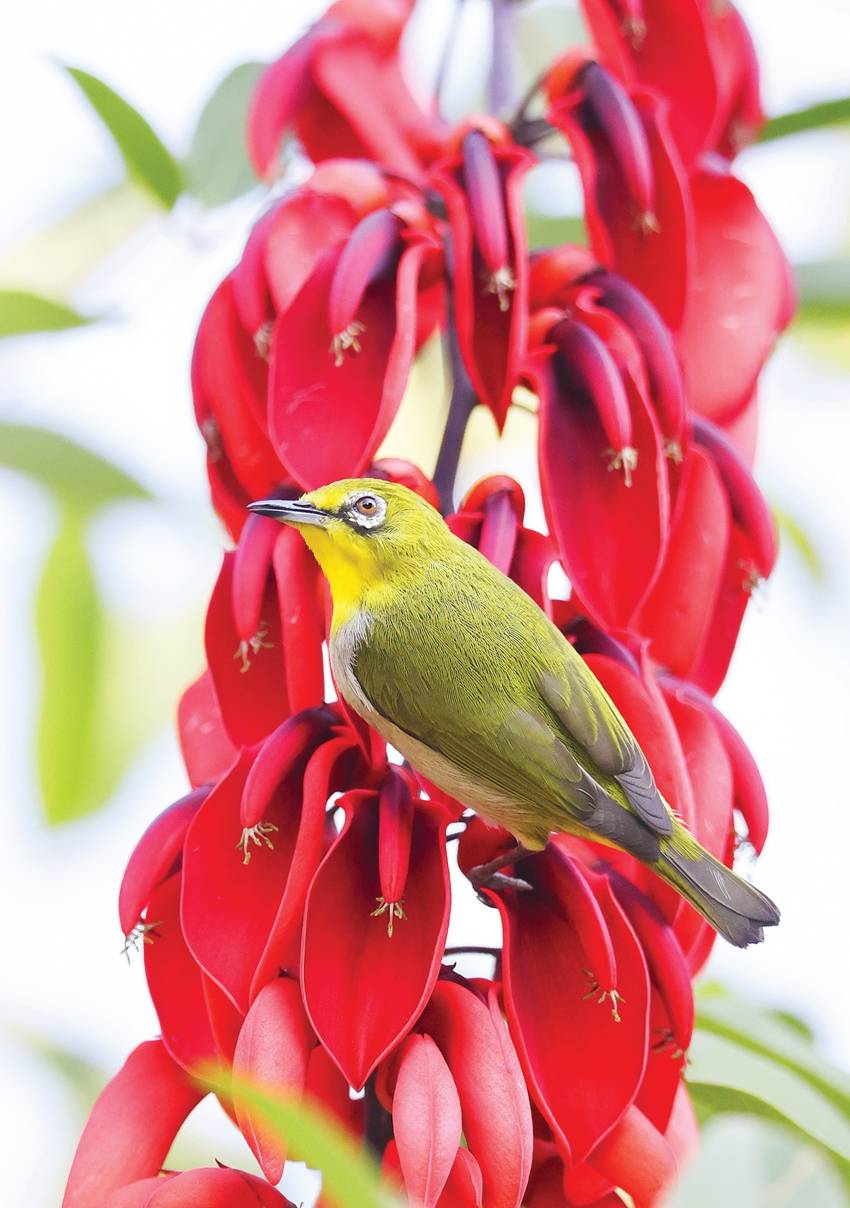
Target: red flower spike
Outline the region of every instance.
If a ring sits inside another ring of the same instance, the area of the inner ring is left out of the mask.
[[[684,0],[672,6],[665,0],[642,0],[642,21],[624,21],[617,0],[582,0],[581,7],[596,46],[600,49],[603,61],[630,88],[639,85],[656,92],[669,103],[672,131],[683,159],[688,163],[710,144],[717,110],[717,84],[709,43],[707,6],[699,0]]]
[[[688,676],[698,659],[721,591],[728,555],[730,532],[729,504],[718,474],[710,458],[700,449],[691,445],[682,469],[670,529],[670,536],[664,560],[657,579],[634,619],[635,628],[650,639],[653,658],[680,676]]]
[[[589,1160],[591,1165],[614,1184],[627,1192],[631,1197],[636,1208],[654,1208],[662,1203],[678,1173],[676,1158],[669,1144],[664,1137],[646,1118],[636,1106],[632,1105],[609,1135],[596,1147]]]
[[[250,995],[252,1000],[267,982],[276,976],[279,970],[298,960],[298,948],[305,900],[309,886],[321,862],[325,843],[326,805],[333,792],[349,787],[352,759],[354,755],[353,734],[346,733],[321,745],[310,758],[303,777],[301,813],[293,852],[273,923],[251,984]]]
[[[359,474],[366,468],[393,420],[405,387],[415,347],[417,279],[424,255],[435,246],[432,240],[419,239],[404,250],[395,275],[374,281],[364,294],[357,316],[362,329],[357,338],[359,350],[352,344],[338,364],[328,320],[330,291],[341,252],[325,255],[285,315],[278,320],[273,337],[269,402],[271,434],[280,458],[294,478],[308,488],[336,478]]]
[[[247,147],[254,169],[258,176],[269,180],[277,174],[277,159],[283,132],[293,125],[312,88],[311,63],[316,33],[314,28],[296,42],[277,60],[268,66],[259,78],[252,95],[247,119]]]
[[[696,415],[692,420],[693,440],[708,451],[727,491],[734,521],[750,539],[752,558],[760,574],[766,578],[772,573],[778,550],[775,521],[755,480],[732,444],[713,423]]]
[[[452,1072],[461,1105],[463,1133],[483,1178],[484,1195],[479,1202],[490,1208],[519,1208],[528,1180],[532,1154],[532,1123],[528,1095],[520,1064],[493,990],[487,1002],[459,981],[442,980],[437,983],[423,1018],[423,1025],[438,1044]]]
[[[240,640],[249,644],[260,628],[260,616],[274,547],[281,530],[280,524],[275,520],[252,513],[245,522],[234,557],[231,588],[231,603],[235,627]]]
[[[243,832],[240,820],[240,802],[249,769],[256,755],[244,751],[236,764],[209,796],[197,813],[186,836],[182,882],[181,921],[188,946],[201,968],[219,985],[243,1013],[249,1008],[251,983],[273,925],[293,859],[298,823],[298,813],[281,795],[266,812],[263,830]]]
[[[683,368],[688,402],[693,410],[718,423],[732,418],[749,400],[762,366],[795,309],[787,262],[774,234],[746,185],[727,173],[704,166],[690,178],[694,215],[695,259],[689,292],[690,298],[682,326],[674,333]]]
[[[287,719],[263,743],[248,774],[241,800],[240,817],[242,826],[249,829],[261,822],[275,793],[285,779],[301,775],[311,754],[330,735],[331,727],[336,718],[329,708],[304,710]]]
[[[369,1074],[410,1028],[433,990],[445,941],[450,903],[445,838],[424,811],[418,810],[414,821],[404,923],[391,938],[383,919],[372,916],[381,891],[378,864],[378,815],[376,794],[360,792],[340,800],[347,813],[344,828],[312,880],[305,910],[302,958],[302,988],[309,1017],[318,1036],[355,1090],[363,1086]]]
[[[388,935],[392,938],[395,918],[405,920],[403,901],[408,874],[415,808],[408,783],[402,775],[390,768],[379,795],[379,875],[381,892],[374,915],[386,913]]]
[[[192,819],[210,791],[208,786],[196,789],[171,805],[150,823],[136,845],[129,860],[119,889],[118,910],[122,933],[130,940],[153,893],[175,868],[181,855],[186,832]]]
[[[768,803],[764,784],[752,755],[741,736],[725,716],[714,704],[708,695],[695,685],[670,679],[670,687],[677,697],[688,701],[701,710],[712,720],[719,734],[731,766],[735,805],[742,815],[747,826],[747,840],[759,855],[767,836],[769,820]]]
[[[600,271],[589,278],[599,290],[599,304],[614,312],[629,328],[640,349],[645,364],[653,399],[665,439],[665,450],[670,457],[681,457],[686,413],[682,376],[673,341],[668,328],[651,302],[627,280],[617,274]]]
[[[267,230],[262,249],[263,254],[262,265],[274,307],[278,315],[287,310],[325,252],[341,243],[354,228],[356,221],[354,210],[346,198],[318,193],[305,189],[283,200]]]
[[[210,1025],[200,970],[189,951],[182,933],[179,915],[180,893],[180,876],[174,876],[157,888],[148,904],[147,923],[151,942],[144,945],[145,972],[149,991],[160,1025],[163,1043],[173,1060],[190,1072],[202,1064],[217,1061],[218,1053]]]
[[[521,193],[523,177],[534,161],[530,153],[518,147],[494,145],[484,138],[488,160],[495,162],[500,186],[498,196],[493,196],[491,172],[485,168],[483,180],[480,173],[485,155],[466,166],[462,153],[442,161],[433,169],[433,180],[444,198],[450,221],[456,329],[464,363],[479,401],[491,409],[499,429],[503,427],[525,347],[527,326],[527,266],[526,239]],[[506,265],[497,277],[485,258],[482,240],[491,255],[499,240],[491,237],[499,223],[506,232],[508,248]],[[476,223],[476,214],[489,210],[482,230]]]
[[[257,353],[252,335],[243,330],[234,304],[232,278],[228,276],[218,287],[204,312],[195,342],[191,368],[192,388],[198,424],[209,443],[208,414],[215,420],[215,442],[219,441],[238,482],[252,498],[265,497],[275,489],[283,477],[281,467],[264,429],[266,366]]]
[[[254,1000],[244,1022],[236,1047],[233,1063],[233,1074],[236,1079],[253,1082],[275,1091],[301,1094],[305,1085],[309,1059],[315,1040],[303,1007],[298,983],[288,978],[279,978],[267,985]],[[276,1185],[282,1177],[286,1151],[277,1134],[270,1134],[248,1105],[237,1096],[234,1103],[239,1126],[270,1184]]]
[[[271,578],[267,579],[260,615],[259,627],[250,640],[244,640],[236,629],[232,608],[235,553],[226,553],[208,607],[205,631],[205,647],[216,696],[228,735],[235,744],[248,745],[256,744],[278,726],[290,711],[287,697],[281,628],[275,588]]]
[[[611,446],[594,408],[559,386],[552,368],[540,363],[528,367],[540,401],[538,443],[543,501],[548,523],[570,581],[590,613],[604,628],[627,627],[658,572],[667,539],[669,491],[662,439],[655,419],[645,399],[629,384],[633,447],[638,455],[631,486],[627,486],[622,474],[607,470],[607,451]]]
[[[445,1186],[438,1202],[437,1208],[479,1208],[483,1203],[483,1185],[481,1172],[476,1160],[467,1148],[459,1147]]]
[[[226,733],[209,671],[205,672],[184,691],[178,706],[178,733],[182,756],[190,783],[194,787],[218,781],[234,761],[237,751]]]
[[[631,487],[632,471],[637,467],[636,452],[632,446],[632,429],[629,403],[622,377],[613,358],[600,338],[586,325],[571,319],[564,319],[550,334],[550,341],[556,348],[556,374],[567,391],[590,401],[594,407],[611,446],[609,467],[622,471],[625,484]]]
[[[565,1158],[578,1163],[617,1123],[637,1093],[646,1061],[648,1021],[648,977],[638,943],[622,912],[604,885],[597,898],[608,928],[616,958],[617,991],[621,1005],[619,1023],[587,975],[587,955],[582,945],[583,936],[567,915],[562,886],[563,853],[552,847],[523,866],[523,877],[534,885],[535,893],[493,895],[502,918],[505,939],[503,951],[505,1003],[511,1030],[529,1087]],[[564,1028],[564,1011],[569,1010],[570,1027]]]
[[[122,1068],[100,1094],[93,1108],[77,1148],[62,1203],[62,1208],[101,1208],[111,1195],[126,1184],[158,1174],[182,1123],[203,1096],[168,1055],[160,1040],[142,1043],[130,1055]]]
[[[287,696],[290,708],[298,711],[319,705],[324,701],[325,689],[323,646],[325,635],[325,611],[319,571],[315,560],[298,532],[291,528],[278,526],[279,531],[273,554],[273,563],[277,588],[286,675]]]
[[[399,218],[388,209],[381,209],[372,212],[361,220],[345,243],[335,268],[328,300],[328,326],[333,334],[335,362],[340,365],[348,348],[358,349],[357,337],[364,328],[357,320],[357,313],[366,290],[373,281],[392,270],[397,260],[400,249],[400,237],[403,225]]]
[[[438,1047],[428,1035],[410,1035],[402,1047],[392,1107],[393,1131],[407,1195],[412,1208],[435,1208],[451,1171],[461,1139],[461,1106],[451,1073]]]

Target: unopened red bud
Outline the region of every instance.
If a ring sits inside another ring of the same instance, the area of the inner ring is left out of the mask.
[[[364,294],[371,283],[385,272],[397,257],[399,250],[399,236],[402,226],[401,219],[386,208],[369,213],[356,227],[347,241],[335,269],[328,300],[328,325],[336,340],[358,325],[360,334],[364,330],[356,316]],[[340,348],[356,347],[356,343],[348,343]]]
[[[517,286],[510,263],[509,240],[503,183],[491,143],[480,130],[472,130],[465,136],[462,146],[464,165],[464,177],[471,217],[474,237],[489,275],[485,289],[498,295],[501,310],[508,310],[508,295]]]
[[[597,63],[591,62],[582,69],[579,76],[579,84],[584,96],[584,104],[580,112],[583,126],[596,126],[608,143],[624,180],[626,187],[634,202],[641,225],[648,232],[658,228],[654,218],[655,200],[654,176],[650,151],[645,129],[635,106],[622,85],[607,71]]]
[[[407,782],[401,774],[391,768],[382,787],[379,800],[379,871],[382,900],[388,905],[401,903],[404,896],[408,873],[415,806]]]
[[[707,419],[694,414],[691,421],[691,434],[693,439],[709,452],[726,488],[734,520],[749,537],[754,568],[758,576],[765,578],[771,573],[777,557],[777,540],[775,524],[763,495],[755,480],[738,453],[723,432]]]
[[[281,531],[281,527],[275,520],[255,514],[250,514],[244,526],[235,555],[231,588],[234,625],[241,641],[250,643],[260,629],[260,616],[275,543]]]
[[[243,828],[252,828],[262,821],[274,794],[283,780],[306,762],[306,758],[328,736],[335,717],[328,708],[305,709],[289,718],[264,741],[247,777],[241,797],[240,820]]]
[[[565,319],[552,331],[551,338],[557,349],[556,365],[558,374],[567,387],[582,393],[593,405],[612,448],[618,454],[632,447],[632,425],[628,399],[623,381],[614,359],[600,338],[584,324],[572,319]]]

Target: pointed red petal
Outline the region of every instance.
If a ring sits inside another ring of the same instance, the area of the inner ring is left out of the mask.
[[[100,1208],[114,1191],[131,1182],[156,1175],[161,1168],[182,1123],[203,1096],[168,1055],[161,1041],[144,1042],[132,1052],[122,1068],[101,1093],[93,1108],[77,1148],[61,1208]]]
[[[144,944],[145,972],[149,991],[159,1020],[163,1042],[171,1057],[188,1071],[218,1058],[218,1051],[212,1035],[202,983],[201,971],[188,949],[180,927],[180,876],[174,876],[159,887],[151,898],[147,913],[147,922],[151,930]]]
[[[389,936],[386,914],[373,915],[381,893],[378,866],[378,811],[374,794],[358,794],[358,801],[349,798],[345,828],[313,878],[306,906],[302,960],[302,984],[307,1010],[315,1030],[351,1084],[358,1089],[385,1054],[407,1033],[434,986],[444,946],[450,901],[444,836],[425,813],[418,810],[413,829],[410,868],[404,905],[406,917],[395,924],[393,936]]]
[[[249,641],[258,632],[266,583],[271,566],[272,553],[281,530],[280,524],[271,518],[252,513],[246,521],[241,533],[233,562],[231,590],[233,619],[237,634],[241,640]]]
[[[341,243],[355,227],[356,216],[352,207],[344,197],[315,192],[308,188],[294,194],[282,202],[268,228],[263,249],[263,264],[273,304],[279,315],[289,307],[325,252]]]
[[[390,769],[379,795],[379,871],[381,895],[385,902],[394,904],[403,901],[408,874],[415,809],[407,781],[399,774]]]
[[[459,1147],[446,1184],[438,1202],[438,1208],[477,1208],[484,1203],[482,1177],[480,1169],[476,1160],[467,1148]]]
[[[294,1208],[291,1202],[261,1179],[244,1171],[222,1166],[210,1168],[199,1168],[179,1173],[153,1194],[145,1208]]]
[[[273,553],[273,562],[280,616],[286,674],[287,696],[291,710],[296,711],[320,705],[324,701],[325,689],[323,646],[325,635],[325,612],[320,573],[315,560],[298,532],[291,528],[281,526]]]
[[[435,1208],[452,1168],[461,1138],[461,1109],[457,1090],[446,1062],[433,1040],[428,1035],[412,1035],[405,1042],[401,1052],[392,1108],[393,1130],[407,1195],[413,1208]]]
[[[517,1055],[493,994],[486,1005],[478,995],[455,981],[438,981],[422,1021],[448,1060],[460,1099],[464,1137],[480,1168],[484,1189],[483,1202],[490,1208],[519,1208],[531,1169],[532,1126],[528,1095]]]
[[[611,1133],[597,1146],[589,1160],[592,1166],[631,1196],[636,1208],[651,1208],[662,1203],[678,1173],[676,1158],[668,1142],[635,1106],[631,1106]]]
[[[233,1067],[234,1078],[257,1083],[270,1091],[302,1092],[306,1080],[309,1056],[315,1040],[302,1005],[300,988],[293,979],[279,978],[266,986],[255,999],[245,1019],[235,1051]],[[277,1184],[282,1176],[286,1152],[278,1133],[270,1133],[249,1106],[236,1096],[235,1107],[239,1125],[270,1184]]]
[[[182,851],[183,843],[189,824],[210,790],[206,786],[195,790],[171,805],[149,824],[133,851],[126,868],[119,891],[118,908],[122,933],[127,937],[137,924],[154,891],[174,869]]]
[[[617,453],[632,445],[632,428],[629,402],[622,376],[613,357],[599,336],[585,324],[568,318],[561,321],[550,333],[549,341],[556,347],[556,374],[569,394],[577,394],[588,400],[595,409],[609,443]]]
[[[329,710],[309,709],[294,715],[281,724],[266,740],[261,747],[247,777],[241,803],[241,820],[243,827],[251,828],[262,820],[274,794],[284,780],[297,780],[303,772],[310,756],[317,747],[328,738],[334,718]]]
[[[217,781],[232,763],[236,755],[236,750],[226,733],[209,671],[205,672],[183,692],[178,708],[178,731],[181,751],[190,783],[197,786]]]
[[[311,83],[310,65],[316,35],[311,31],[293,44],[283,56],[268,66],[259,79],[253,94],[248,116],[247,137],[248,151],[256,173],[261,177],[272,177],[276,174],[277,158],[284,132],[293,125],[309,94]]]
[[[234,553],[227,553],[209,603],[205,631],[205,648],[217,699],[228,734],[234,743],[245,746],[257,743],[277,727],[289,713],[279,612],[274,584],[271,578],[267,578],[260,614],[260,625],[250,642],[243,641],[236,628],[232,609]]]
[[[402,222],[391,210],[384,208],[372,212],[363,218],[353,230],[345,243],[335,268],[328,299],[328,323],[330,331],[336,334],[342,332],[356,319],[363,296],[370,283],[392,269],[398,257]]]

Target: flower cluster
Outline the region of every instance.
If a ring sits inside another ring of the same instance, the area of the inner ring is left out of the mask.
[[[412,97],[400,66],[399,40],[413,5],[405,0],[341,0],[260,78],[249,117],[248,146],[259,176],[277,178],[282,138],[294,134],[314,166],[308,180],[272,200],[202,318],[191,369],[197,421],[205,439],[213,504],[233,537],[206,613],[207,669],[179,703],[179,736],[192,790],[153,821],[131,856],[120,892],[121,930],[143,943],[146,977],[163,1036],[138,1047],[95,1105],[70,1174],[65,1208],[276,1203],[286,1154],[239,1097],[221,1099],[268,1180],[224,1167],[161,1174],[173,1137],[200,1097],[186,1073],[211,1060],[243,1077],[311,1096],[379,1154],[387,1180],[424,1208],[615,1205],[620,1187],[640,1206],[658,1202],[694,1141],[695,1123],[681,1075],[695,1017],[691,985],[716,936],[688,905],[631,856],[560,835],[522,867],[533,893],[484,891],[504,928],[491,979],[465,978],[445,945],[451,905],[447,843],[455,839],[462,872],[507,849],[510,840],[388,758],[387,746],[334,698],[323,663],[329,604],[322,579],[299,535],[245,509],[251,498],[295,496],[326,481],[363,472],[404,483],[443,508],[451,528],[522,586],[565,632],[617,704],[648,757],[661,791],[709,851],[729,863],[742,841],[760,851],[768,829],[764,787],[744,742],[711,701],[725,675],[748,600],[776,559],[774,527],[751,473],[759,370],[794,307],[786,262],[765,219],[729,164],[761,122],[754,50],[736,9],[704,0],[582,0],[594,47],[562,56],[539,83],[540,116],[523,107],[509,123],[482,115],[451,128]],[[538,398],[539,466],[548,536],[525,527],[521,488],[503,475],[481,481],[452,514],[452,482],[464,424],[473,405],[487,407],[501,430],[520,384]],[[421,347],[436,335],[448,345],[454,393],[434,483],[410,462],[377,459]],[[588,242],[528,254],[521,188],[542,136],[566,138],[583,191]],[[550,598],[550,569],[559,564],[572,586],[568,601]]]

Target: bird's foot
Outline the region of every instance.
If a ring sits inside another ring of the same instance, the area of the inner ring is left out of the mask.
[[[404,909],[403,900],[395,902],[389,902],[382,896],[378,896],[376,900],[378,904],[376,908],[370,913],[370,917],[374,918],[383,915],[385,912],[387,916],[387,936],[392,938],[394,930],[394,922],[396,919],[402,921],[408,919]]]
[[[257,847],[264,845],[270,850],[274,850],[274,844],[268,835],[278,831],[277,825],[270,822],[260,822],[251,827],[244,828],[241,837],[235,846],[243,853],[243,866],[250,863],[252,853],[251,844]]]
[[[519,844],[485,864],[478,865],[469,870],[468,877],[480,901],[489,906],[494,905],[482,891],[487,890],[500,891],[511,889],[521,892],[533,891],[533,887],[528,881],[502,872],[502,868],[513,864],[531,854],[523,845]]]

